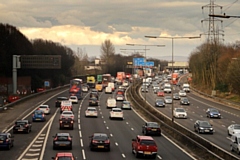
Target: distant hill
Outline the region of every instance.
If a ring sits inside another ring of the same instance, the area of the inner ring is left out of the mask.
[[[174,61],[188,62],[188,58],[190,57],[182,56],[174,56]],[[159,57],[154,57],[159,59],[162,60],[172,61],[172,56],[157,56]]]

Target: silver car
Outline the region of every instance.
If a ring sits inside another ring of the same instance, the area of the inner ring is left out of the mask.
[[[40,111],[41,109],[44,113],[45,114],[50,114],[51,113],[51,109],[50,109],[49,105],[40,105],[39,108]]]
[[[165,96],[164,101],[166,104],[171,104],[172,103],[172,99],[171,96]]]

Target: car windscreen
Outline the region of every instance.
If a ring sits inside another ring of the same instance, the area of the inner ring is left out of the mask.
[[[58,138],[57,136],[58,140],[68,140],[68,136],[58,136]]]
[[[23,125],[27,124],[27,122],[15,122],[16,125]]]
[[[185,110],[183,109],[176,109],[176,112],[185,112]]]
[[[95,136],[94,135],[93,140],[100,140],[104,141],[108,139],[108,137],[106,136],[102,136],[98,135],[100,136]]]
[[[35,111],[34,114],[37,115],[42,115],[44,113],[41,111]]]
[[[6,135],[0,135],[0,141],[2,141],[6,140]]]
[[[97,110],[93,108],[89,108],[88,111],[95,111]]]
[[[200,126],[205,127],[210,127],[211,126],[210,123],[206,122],[200,122]]]
[[[154,141],[150,140],[141,140],[140,143],[142,145],[155,146],[156,145]]]
[[[156,123],[148,123],[148,126],[151,127],[158,127],[160,126]]]
[[[38,108],[49,108],[46,106],[41,106]]]
[[[234,125],[234,129],[240,129],[240,125],[236,125],[235,127]]]
[[[67,112],[65,111],[61,114],[68,115],[72,115],[72,112]]]
[[[64,157],[66,156],[62,157],[58,157],[57,160],[73,160],[72,157],[66,157],[68,156]]]
[[[121,112],[123,111],[114,109],[111,111],[116,112]]]

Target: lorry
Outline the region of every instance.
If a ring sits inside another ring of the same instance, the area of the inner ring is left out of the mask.
[[[98,84],[102,84],[102,75],[97,75],[97,82]]]
[[[117,72],[117,74],[116,78],[118,79],[117,84],[120,85],[122,84],[123,80],[127,79],[126,78],[125,72]]]
[[[186,92],[190,92],[190,85],[186,83],[185,82],[182,86],[182,89]]]
[[[95,88],[95,85],[96,81],[94,76],[88,76],[87,79],[87,85],[91,88]]]
[[[95,87],[96,90],[100,92],[104,91],[103,90],[103,85],[101,84],[96,84]]]
[[[178,73],[173,73],[172,76],[172,84],[175,85],[178,83],[179,75]]]

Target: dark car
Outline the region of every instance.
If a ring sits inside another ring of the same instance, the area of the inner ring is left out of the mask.
[[[164,99],[156,99],[155,104],[156,107],[165,107]]]
[[[90,94],[90,98],[94,98],[94,97],[98,99],[99,97],[98,93],[94,92],[91,92]]]
[[[90,139],[90,146],[89,144],[90,150],[98,149],[102,149],[105,150],[110,151],[110,140],[108,136],[106,135],[108,134],[102,133],[94,133],[93,135],[89,137]]]
[[[132,108],[132,106],[130,102],[128,101],[123,101],[121,108],[123,109],[127,109],[131,110]]]
[[[161,137],[161,130],[160,125],[156,122],[146,122],[142,127],[142,133],[146,135],[160,135]]]
[[[69,128],[73,130],[74,128],[74,120],[71,118],[61,118],[59,121],[59,128],[60,130],[65,128]]]
[[[67,148],[71,150],[72,148],[72,136],[68,133],[57,133],[54,137],[53,135],[54,140],[53,138],[53,148],[54,150],[58,148]]]
[[[43,110],[35,110],[32,115],[32,121],[35,122],[39,121],[42,122],[46,121],[46,118]]]
[[[30,133],[32,128],[32,125],[30,121],[28,120],[17,120],[14,125],[13,128],[13,133],[20,132]]]
[[[214,108],[208,108],[206,112],[207,117],[212,118],[221,118],[221,114],[220,111]]]
[[[61,102],[64,101],[68,100],[68,98],[66,97],[57,97],[57,98],[55,102],[55,107],[60,107],[61,106]]]
[[[14,136],[13,136],[9,133],[0,133],[0,148],[5,148],[9,150],[10,148],[14,146],[14,138],[13,140]]]
[[[180,100],[180,95],[178,93],[174,93],[173,95],[173,99],[176,100]]]
[[[180,99],[180,104],[183,105],[190,105],[190,103],[188,99],[188,98],[185,97]]]
[[[207,121],[205,121],[197,120],[194,124],[194,131],[198,132],[199,133],[208,133],[213,134],[214,130],[211,124]]]
[[[97,98],[95,97],[93,97],[89,99],[89,106],[98,106],[99,104],[99,102]]]

